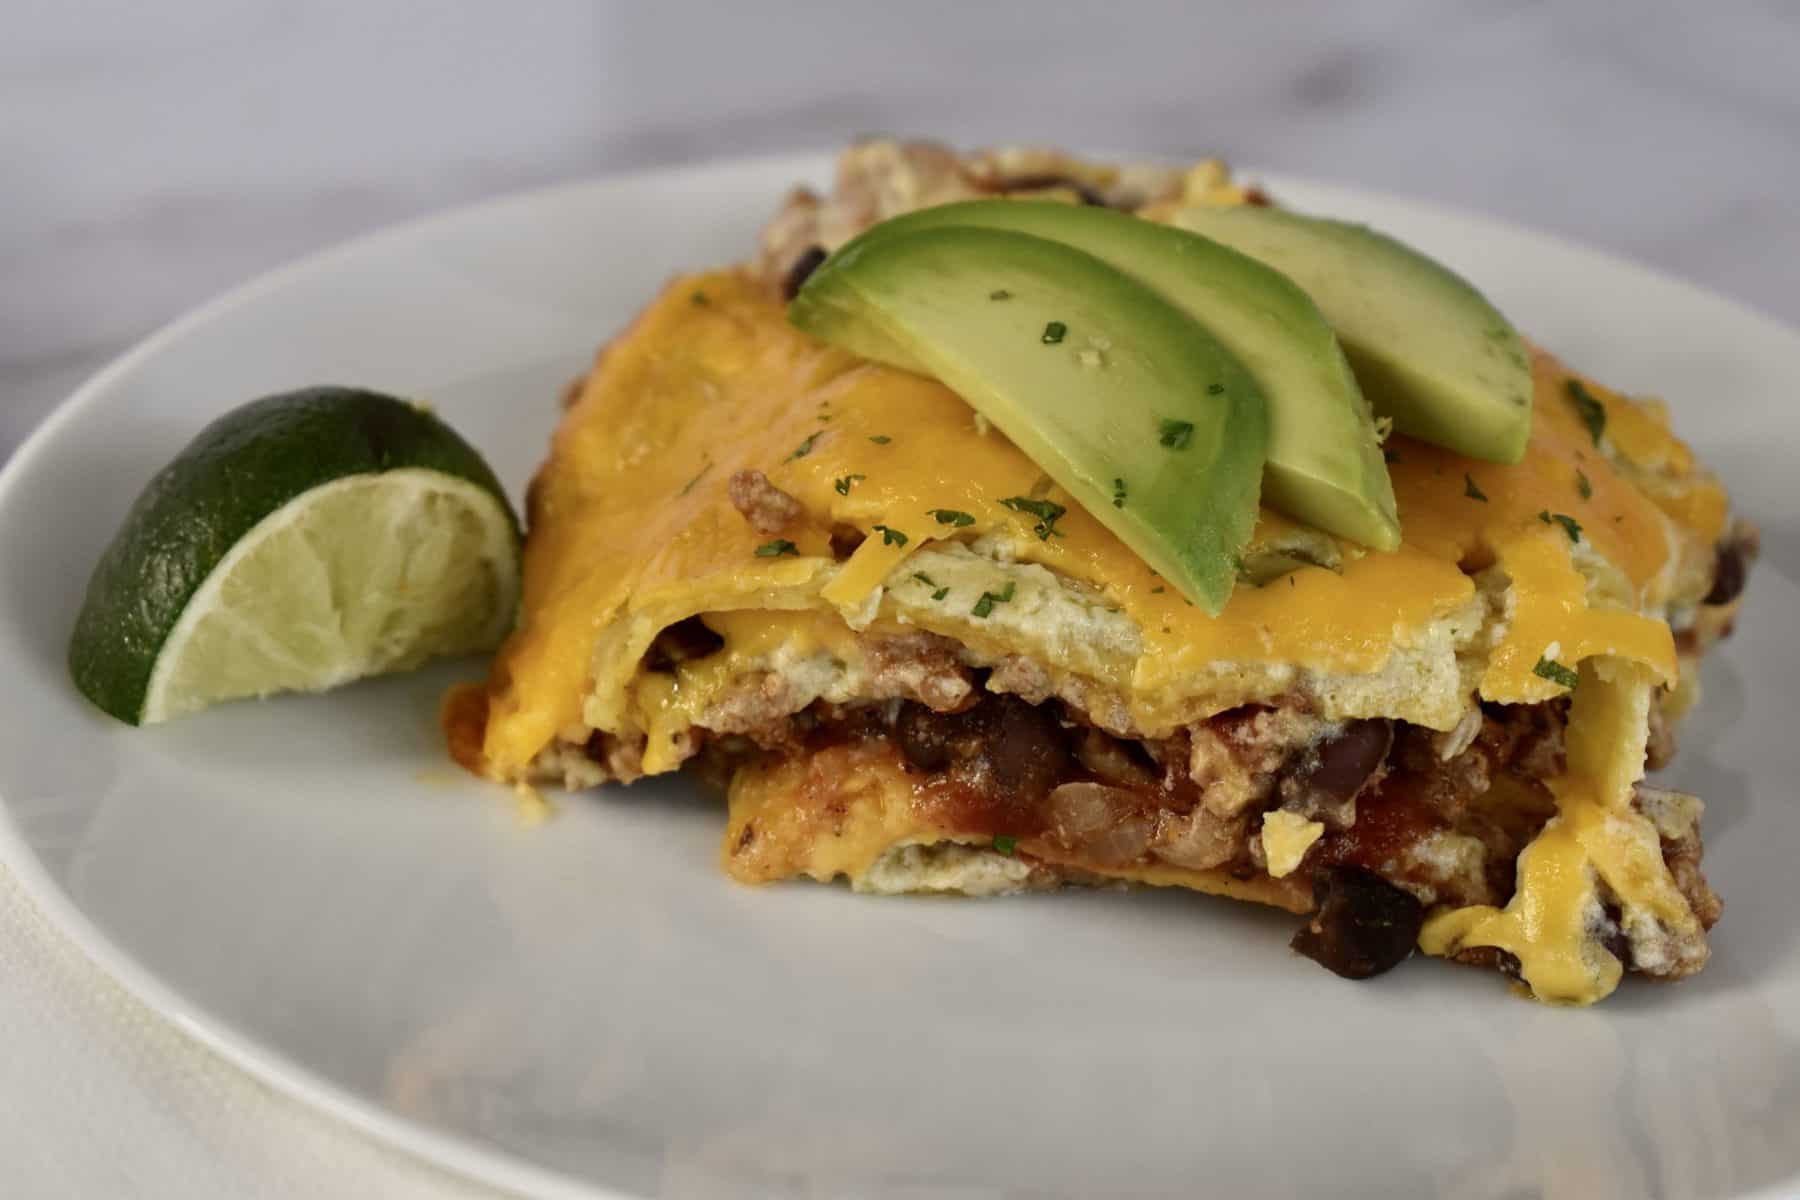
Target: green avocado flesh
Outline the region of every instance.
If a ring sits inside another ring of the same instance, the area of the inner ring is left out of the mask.
[[[1204,237],[1102,208],[1040,201],[983,200],[927,208],[881,223],[847,246],[922,229],[955,226],[1004,229],[1046,238],[1085,252],[1136,278],[1195,319],[1250,370],[1265,398],[1270,426],[1263,502],[1323,530],[1383,551],[1395,549],[1401,540],[1396,505],[1370,409],[1328,323],[1308,295],[1278,271]],[[890,349],[868,344],[859,353],[890,362]]]
[[[1528,353],[1518,332],[1473,286],[1442,265],[1395,240],[1363,226],[1260,207],[1192,207],[1177,212],[1174,223],[1256,258],[1291,278],[1311,295],[1336,333],[1370,402],[1403,433],[1475,458],[1505,463],[1521,461],[1530,433],[1533,390]]]
[[[924,371],[956,391],[1154,569],[1209,613],[1218,614],[1231,594],[1239,560],[1256,520],[1269,429],[1263,395],[1252,375],[1207,330],[1157,292],[1092,255],[1045,238],[995,229],[945,226],[875,238],[841,251],[810,277],[789,314],[795,324],[823,340],[864,354]]]

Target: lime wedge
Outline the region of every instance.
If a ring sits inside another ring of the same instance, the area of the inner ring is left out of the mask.
[[[211,424],[150,482],[97,565],[70,644],[69,663],[76,685],[101,709],[131,724],[159,722],[229,699],[329,688],[364,676],[409,669],[435,657],[492,649],[512,627],[518,597],[518,524],[501,488],[480,455],[437,417],[393,397],[347,388],[317,388],[252,401]]]

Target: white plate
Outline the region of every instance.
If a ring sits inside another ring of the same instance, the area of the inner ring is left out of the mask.
[[[442,687],[480,664],[209,713],[152,730],[129,730],[88,709],[66,680],[63,651],[88,571],[137,489],[201,424],[242,400],[302,384],[353,382],[430,398],[520,489],[543,450],[560,388],[673,271],[739,258],[790,182],[827,171],[810,157],[644,175],[525,196],[395,229],[260,280],[165,330],[82,389],[0,475],[0,790],[4,857],[70,935],[149,1003],[267,1080],[426,1156],[507,1186],[642,1195],[1326,1194],[1585,1197],[1746,1193],[1800,1182],[1800,981],[1796,700],[1800,338],[1760,316],[1652,272],[1499,225],[1365,194],[1274,180],[1286,202],[1378,223],[1466,271],[1536,338],[1612,382],[1669,396],[1677,422],[1764,526],[1766,551],[1738,635],[1706,668],[1707,697],[1668,780],[1707,798],[1708,872],[1729,903],[1706,974],[1675,987],[1630,983],[1599,1009],[1561,1012],[1513,999],[1497,975],[1417,960],[1372,983],[1347,984],[1286,950],[1292,917],[1184,894],[1079,892],[981,903],[870,899],[823,886],[736,887],[715,868],[722,806],[680,781],[569,799],[546,827],[522,828],[505,793],[462,777],[444,762],[433,714]]]

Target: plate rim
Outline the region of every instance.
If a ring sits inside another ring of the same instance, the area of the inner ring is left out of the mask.
[[[12,804],[0,794],[0,862],[54,928],[133,998],[212,1053],[272,1090],[428,1167],[518,1194],[610,1200],[636,1200],[636,1195],[544,1166],[504,1149],[436,1129],[341,1086],[185,996],[104,932],[51,876],[18,824]],[[512,207],[530,207],[556,198],[640,183],[676,183],[711,175],[782,171],[796,182],[824,177],[835,150],[801,149],[637,167],[513,191],[392,222],[270,267],[180,313],[131,344],[65,395],[0,465],[0,511],[4,511],[29,462],[61,434],[63,427],[165,348],[267,293],[389,241],[401,241]],[[1366,202],[1526,239],[1561,257],[1632,273],[1704,298],[1767,335],[1787,341],[1800,359],[1800,328],[1747,302],[1625,255],[1473,209],[1301,174],[1242,166],[1233,170],[1278,190],[1291,187]],[[1744,1200],[1773,1200],[1800,1185],[1799,1165],[1790,1176],[1741,1195]],[[1168,155],[1140,154],[1105,157],[1171,161]]]

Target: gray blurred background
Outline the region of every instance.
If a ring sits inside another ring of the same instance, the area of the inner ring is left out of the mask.
[[[384,0],[103,3],[0,0],[0,457],[85,376],[140,336],[213,293],[291,257],[413,214],[520,189],[648,165],[835,145],[860,132],[922,132],[966,145],[1017,139],[1170,154],[1221,153],[1236,162],[1448,202],[1623,252],[1800,323],[1800,4],[1230,3],[1226,4],[730,3],[433,3]]]

